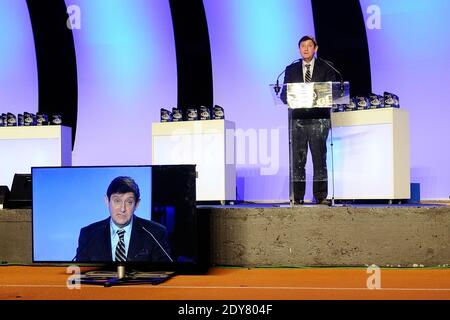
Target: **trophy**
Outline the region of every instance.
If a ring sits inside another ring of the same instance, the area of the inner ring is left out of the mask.
[[[383,96],[372,93],[373,94],[369,95],[369,109],[384,108],[384,100]]]
[[[187,111],[187,121],[191,121],[198,120],[198,112],[197,108],[193,108],[195,107],[191,108],[188,108]]]
[[[344,104],[333,104],[332,107],[332,112],[341,112],[345,111],[345,109],[346,105]]]
[[[34,114],[26,112],[24,112],[24,126],[32,126],[36,125],[36,118]]]
[[[162,108],[160,110],[160,122],[170,122],[171,120],[171,112],[169,110]]]
[[[367,97],[363,96],[356,96],[355,99],[356,109],[359,110],[363,110],[368,108],[369,104],[369,99]]]
[[[49,125],[48,124],[48,116],[45,114],[41,113],[37,113],[36,116],[37,126]]]
[[[223,120],[224,118],[224,109],[221,107],[217,105],[215,105],[213,109],[212,115],[212,119],[217,120]]]
[[[399,108],[400,108],[399,99],[397,95],[388,92],[384,92],[384,103],[386,108],[390,107]]]
[[[209,120],[211,119],[211,115],[210,110],[208,107],[202,106],[200,108],[200,120]]]
[[[346,105],[345,106],[344,111],[351,111],[356,110],[357,107],[355,106],[357,105],[356,102],[356,98],[354,97],[350,99],[350,103]]]
[[[8,112],[7,115],[7,126],[16,126],[17,124],[17,119],[15,115],[11,113]]]
[[[7,115],[4,113],[3,112],[0,116],[0,127],[2,127],[7,126]]]
[[[172,111],[172,121],[175,122],[183,121],[183,115],[181,110],[177,108],[173,108]]]
[[[51,123],[49,124],[54,125],[62,125],[62,116],[59,114],[53,114],[52,116]]]
[[[22,114],[18,114],[18,126],[24,126],[24,115]]]

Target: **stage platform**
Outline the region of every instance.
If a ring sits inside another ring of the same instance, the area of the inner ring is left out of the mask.
[[[203,205],[197,207],[200,217],[209,219],[210,234],[211,266],[235,266],[254,267],[258,266],[279,267],[320,266],[365,266],[374,264],[381,267],[446,267],[450,265],[450,205],[446,203],[396,205],[368,204],[337,206],[313,205],[291,206],[287,204],[251,204],[207,206]],[[0,210],[0,262],[15,263],[31,263],[31,210],[18,209],[14,210]]]
[[[288,267],[305,266],[359,266],[370,265],[403,267],[424,266],[446,266],[450,264],[450,205],[443,204],[410,204],[400,205],[366,204],[338,206],[311,205],[293,206],[286,204],[262,204],[226,206],[201,206],[199,212],[209,213],[211,229],[211,260],[214,265],[241,266],[284,266]]]

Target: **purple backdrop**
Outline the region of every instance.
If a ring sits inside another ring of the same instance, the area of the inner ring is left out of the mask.
[[[159,120],[160,107],[172,108],[176,104],[177,82],[174,38],[169,3],[165,0],[67,0],[66,5],[78,5],[81,10],[81,29],[74,31],[78,68],[79,104],[77,137],[73,157],[73,165],[151,164],[151,123]],[[273,106],[268,86],[291,60],[298,58],[297,41],[302,34],[314,34],[310,0],[221,0],[204,0],[211,42],[215,103],[224,106],[227,119],[235,121],[238,129],[237,157],[238,165],[238,198],[246,200],[288,200],[288,186],[287,111]],[[445,0],[414,1],[360,0],[366,18],[374,92],[390,91],[399,95],[401,107],[409,111],[411,132],[411,182],[421,182],[421,199],[448,199],[450,192],[450,171],[446,166],[450,159],[448,146],[450,109],[445,104],[449,97],[450,37],[449,2]],[[37,112],[37,73],[33,37],[25,0],[1,0],[0,5],[0,71],[0,112]]]

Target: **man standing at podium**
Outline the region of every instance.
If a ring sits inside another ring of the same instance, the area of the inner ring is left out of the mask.
[[[304,109],[301,108],[297,109],[289,110],[290,114],[291,146],[291,176],[292,186],[291,191],[293,195],[294,204],[304,204],[304,199],[306,178],[305,167],[307,158],[308,144],[311,151],[313,166],[313,188],[314,202],[317,204],[324,204],[328,193],[328,189],[326,155],[327,149],[326,142],[331,124],[330,117],[330,110],[327,108],[314,108]],[[323,60],[315,57],[318,47],[316,40],[311,36],[303,36],[298,43],[299,50],[302,58],[301,60],[286,67],[285,74],[284,83],[315,82],[337,81],[336,72]],[[281,92],[281,100],[285,103],[287,103],[286,85]]]

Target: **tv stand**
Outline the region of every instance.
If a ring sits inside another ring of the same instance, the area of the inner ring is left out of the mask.
[[[168,280],[174,276],[176,272],[170,271],[144,272],[138,271],[126,272],[125,265],[117,265],[117,272],[109,271],[91,271],[87,272],[80,277],[80,283],[83,284],[102,285],[105,287],[109,287],[121,285],[150,284],[157,285]]]

